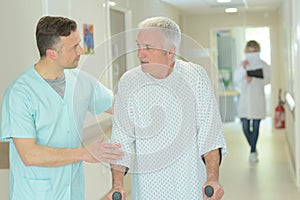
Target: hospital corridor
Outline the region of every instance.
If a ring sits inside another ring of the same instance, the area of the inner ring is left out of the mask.
[[[300,200],[300,7],[300,0],[78,0],[43,0],[9,1],[1,0],[0,13],[1,34],[0,102],[0,200],[111,200],[112,192],[120,191],[129,200],[171,199],[178,200],[202,200],[202,186],[212,185],[216,196],[223,200]],[[216,169],[222,156],[217,180]],[[121,186],[123,172],[127,173]]]

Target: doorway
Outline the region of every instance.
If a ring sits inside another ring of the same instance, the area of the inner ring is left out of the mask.
[[[117,91],[117,86],[119,81],[121,77],[128,69],[132,68],[134,61],[133,56],[134,55],[130,53],[132,48],[132,39],[131,28],[131,11],[127,9],[114,6],[108,6],[108,37],[110,38],[109,43],[110,52],[109,55],[111,62],[111,74],[112,86],[116,94]]]
[[[117,89],[116,88],[118,82],[123,74],[125,73],[127,64],[126,55],[120,55],[120,50],[126,48],[126,41],[125,34],[122,34],[126,31],[125,24],[125,13],[119,10],[114,9],[110,8],[110,28],[111,46],[111,52],[112,58],[116,58],[116,59],[112,61],[112,80],[113,88]]]

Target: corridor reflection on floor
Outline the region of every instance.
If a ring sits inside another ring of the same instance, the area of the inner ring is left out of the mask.
[[[270,124],[271,119],[262,120],[258,145],[259,162],[256,164],[249,164],[249,148],[246,140],[242,132],[241,124],[237,122],[228,123],[224,124],[225,134],[229,153],[223,160],[220,172],[220,181],[225,190],[224,200],[295,200],[300,199],[300,192],[296,187],[294,178],[295,176],[293,171],[285,135],[283,131],[274,133],[272,133]]]

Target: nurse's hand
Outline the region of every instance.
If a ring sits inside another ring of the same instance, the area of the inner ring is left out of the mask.
[[[123,158],[124,153],[120,150],[121,146],[119,144],[103,143],[104,139],[104,138],[103,134],[99,139],[88,145],[84,147],[82,147],[83,149],[83,161],[92,163],[103,162],[107,162],[112,163]]]

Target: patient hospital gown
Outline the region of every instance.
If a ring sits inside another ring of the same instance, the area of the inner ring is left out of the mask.
[[[156,79],[149,74],[143,72],[139,66],[127,72],[121,79],[119,84],[118,93],[115,105],[115,115],[113,125],[112,142],[121,144],[126,156],[120,161],[116,162],[116,164],[128,167],[133,174],[132,187],[132,200],[150,199],[152,200],[161,199],[176,199],[181,200],[194,199],[202,199],[202,186],[206,180],[206,170],[203,162],[201,156],[210,151],[216,149],[221,148],[224,155],[226,151],[226,147],[221,119],[214,95],[207,75],[204,69],[198,65],[186,62],[180,60],[176,60],[173,71],[166,79]]]

